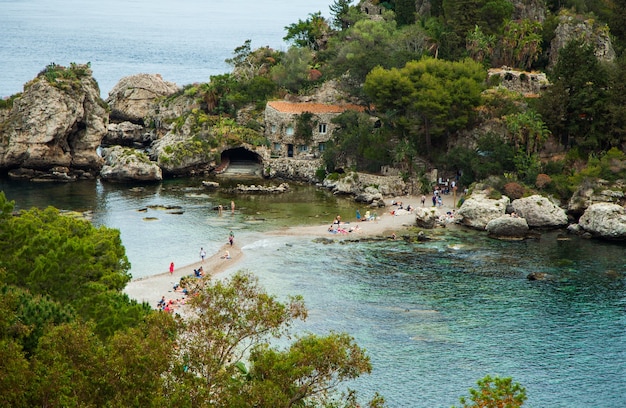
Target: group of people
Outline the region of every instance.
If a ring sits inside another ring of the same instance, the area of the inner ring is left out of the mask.
[[[231,210],[231,214],[235,215],[235,203],[232,199],[230,204]],[[222,215],[224,207],[222,204],[217,205],[218,215]]]
[[[343,234],[347,234],[360,231],[360,228],[358,224],[353,226],[349,226],[348,230],[345,227],[347,223],[342,224],[340,215],[337,215],[332,224],[328,227],[328,232],[337,234],[338,233]],[[360,215],[357,209],[357,219],[360,219]],[[369,210],[367,213],[369,217]]]
[[[181,305],[185,305],[185,298],[170,299],[168,300],[165,299],[164,295],[159,301],[157,304],[157,309],[168,313],[173,313],[175,309]]]
[[[410,204],[408,204],[405,209],[402,201],[397,201],[393,200],[391,204],[392,206],[396,206],[397,208],[390,211],[391,216],[392,215],[400,215],[402,214],[413,213],[413,212],[415,208]]]
[[[377,217],[377,213],[371,214],[369,210],[366,211],[364,215],[362,217],[358,208],[356,211],[356,220],[359,221],[371,221],[376,219]]]

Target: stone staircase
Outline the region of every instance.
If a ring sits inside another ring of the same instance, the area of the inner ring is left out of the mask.
[[[244,176],[254,176],[261,177],[263,168],[262,169],[262,164],[254,161],[241,161],[231,161],[229,165],[220,172],[221,176],[231,177]]]

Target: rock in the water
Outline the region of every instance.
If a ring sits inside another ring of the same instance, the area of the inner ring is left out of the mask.
[[[148,156],[141,152],[134,149],[116,146],[112,148],[104,149],[104,153],[106,162],[101,171],[101,177],[106,180],[113,181],[158,181],[162,180],[162,173],[157,164],[149,160]]]
[[[519,216],[525,218],[529,227],[546,228],[555,228],[564,226],[568,224],[568,219],[564,209],[559,207],[545,197],[538,195],[517,199],[512,202],[513,209]]]
[[[626,209],[620,205],[608,203],[599,203],[589,206],[579,221],[579,225],[582,229],[596,237],[612,240],[626,240]]]
[[[468,226],[472,228],[484,230],[489,221],[504,215],[510,200],[505,195],[498,199],[493,199],[489,198],[487,192],[482,192],[473,192],[470,197],[466,199],[456,213],[455,218],[456,222]]]
[[[525,219],[524,218],[505,215],[492,220],[487,224],[486,229],[491,237],[503,239],[524,239],[528,233],[529,227]]]

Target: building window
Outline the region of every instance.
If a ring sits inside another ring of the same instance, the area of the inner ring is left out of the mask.
[[[325,149],[325,144],[324,142],[320,142],[318,145],[318,148],[319,152],[323,152]]]
[[[274,143],[273,148],[274,151],[280,151],[281,149],[281,144],[279,143]]]
[[[299,145],[298,147],[298,151],[301,153],[307,152],[308,150],[308,145]]]
[[[289,136],[293,136],[294,132],[294,127],[291,125],[289,125],[286,129],[286,135]]]
[[[277,126],[274,124],[272,124],[271,127],[271,132],[272,134],[276,133],[277,129]]]
[[[320,134],[326,134],[327,132],[327,124],[325,123],[320,123],[318,127],[318,130]]]

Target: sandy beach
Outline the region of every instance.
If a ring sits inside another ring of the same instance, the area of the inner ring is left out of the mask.
[[[222,246],[218,252],[200,261],[187,265],[176,267],[172,275],[168,271],[150,276],[132,280],[123,291],[132,299],[142,302],[147,302],[155,309],[159,300],[164,296],[166,300],[183,300],[184,294],[174,291],[174,287],[182,277],[193,275],[195,270],[202,266],[206,275],[215,275],[234,268],[244,257],[246,252],[241,249],[248,243],[236,240],[232,246],[227,243]],[[402,202],[404,207],[410,205],[416,208],[421,205],[421,196],[400,196],[386,199],[386,206],[371,211],[371,215],[375,213],[379,216],[375,220],[358,222],[354,215],[349,220],[344,218],[342,225],[346,230],[359,226],[351,233],[331,233],[327,230],[332,223],[332,219],[322,225],[312,226],[296,226],[265,233],[272,236],[295,236],[324,237],[338,240],[359,237],[389,237],[415,224],[415,215],[403,210],[398,211],[397,215],[392,213],[398,208],[391,202]],[[454,208],[453,195],[443,195],[443,206],[435,208],[442,215]],[[425,208],[432,207],[431,196],[426,196]],[[225,251],[229,251],[230,259],[224,258]]]

